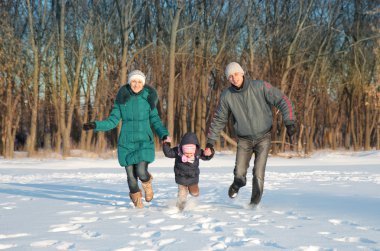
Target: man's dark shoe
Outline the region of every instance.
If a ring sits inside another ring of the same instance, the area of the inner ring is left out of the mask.
[[[260,202],[262,196],[262,192],[260,190],[260,186],[259,182],[261,182],[255,177],[253,177],[252,184],[252,191],[251,200],[250,204],[254,205],[258,205]]]
[[[237,195],[239,190],[239,186],[238,188],[234,183],[229,187],[228,194],[230,198],[235,198]]]

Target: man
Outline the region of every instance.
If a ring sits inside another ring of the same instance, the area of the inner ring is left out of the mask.
[[[287,134],[291,137],[295,132],[295,124],[294,110],[292,105],[288,98],[278,89],[266,82],[258,80],[250,80],[245,78],[243,69],[238,63],[233,62],[227,65],[225,72],[227,78],[231,85],[229,88],[225,89],[221,95],[219,104],[210,127],[205,151],[210,148],[213,152],[214,143],[219,139],[220,131],[225,127],[230,114],[232,116],[234,127],[238,140],[234,173],[234,180],[228,191],[229,198],[235,198],[240,188],[246,185],[246,176],[250,161],[253,153],[255,153],[253,172],[251,204],[255,205],[259,204],[263,193],[266,162],[271,144],[272,112],[272,105],[281,111],[287,130]]]

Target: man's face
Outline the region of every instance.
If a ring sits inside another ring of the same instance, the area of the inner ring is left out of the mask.
[[[131,89],[132,89],[134,93],[138,93],[142,90],[144,85],[142,81],[139,79],[132,79],[130,83]]]
[[[236,72],[232,74],[228,77],[229,82],[233,85],[238,88],[240,88],[243,82],[243,75],[245,74],[238,72]]]

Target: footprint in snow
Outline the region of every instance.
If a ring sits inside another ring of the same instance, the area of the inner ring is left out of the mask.
[[[116,212],[115,210],[106,210],[108,211],[104,211],[100,212],[100,214],[104,214],[104,215],[108,214],[112,214]]]
[[[300,246],[298,249],[301,251],[319,251],[324,250],[324,249],[318,246]]]
[[[326,232],[322,231],[317,233],[323,236],[327,236],[333,234],[330,232]]]
[[[42,240],[44,241],[39,241],[33,242],[29,245],[32,247],[41,248],[45,248],[50,247],[60,242],[56,240]]]
[[[124,248],[120,248],[113,250],[116,251],[133,251],[137,250],[133,247],[126,247]]]
[[[328,221],[332,224],[337,226],[338,225],[346,225],[355,227],[359,227],[360,226],[356,223],[348,221],[337,219],[331,219]]]
[[[213,218],[207,217],[201,217],[197,219],[196,222],[199,223],[205,223],[212,222],[215,220]]]
[[[258,214],[253,216],[252,215],[251,220],[255,220],[259,219],[263,217],[263,215]]]
[[[46,248],[50,247],[55,246],[56,249],[61,250],[67,250],[71,249],[75,247],[75,244],[73,243],[66,242],[62,242],[55,240],[43,240],[45,241],[40,241],[34,242],[30,244],[31,247],[40,248]]]
[[[252,248],[252,245],[258,245],[263,244],[261,240],[257,238],[244,238],[232,237],[220,236],[218,237],[211,237],[210,240],[214,242],[210,244],[210,250],[216,251],[219,250],[225,250],[230,248],[235,249],[238,247],[241,247],[238,249],[244,249],[243,247],[248,245],[251,247],[246,250]],[[264,244],[267,245],[269,244]]]
[[[70,223],[72,224],[89,223],[95,222],[99,220],[99,218],[97,217],[92,217],[88,218],[84,217],[74,217],[70,218]]]
[[[15,206],[5,206],[3,207],[2,208],[2,209],[7,210],[12,210],[18,208]]]
[[[83,225],[79,224],[60,224],[56,225],[53,225],[49,227],[52,228],[48,231],[51,232],[66,232],[73,231],[79,229],[83,227]]]
[[[127,204],[127,202],[123,201],[113,201],[111,204],[115,206],[121,206]]]
[[[272,213],[282,215],[286,214],[286,212],[282,211],[273,210]]]
[[[135,236],[143,238],[144,238],[160,237],[161,236],[160,232],[156,231],[146,231],[142,233],[133,233],[129,235],[131,236]]]
[[[134,249],[131,250],[157,250],[152,248],[154,245],[153,240],[149,239],[144,239],[142,240],[133,240],[128,242],[128,246],[126,247],[136,246]],[[137,246],[141,246],[140,248],[138,247]],[[158,240],[154,241],[157,242],[157,241]]]
[[[85,239],[91,239],[98,238],[102,235],[100,233],[91,231],[76,230],[68,232],[71,234],[78,235]]]
[[[17,234],[0,234],[0,240],[3,239],[7,239],[16,238],[23,237],[31,235],[27,233],[19,233]]]
[[[15,244],[0,244],[0,250],[3,250],[13,248],[18,246]]]
[[[85,215],[94,215],[98,213],[95,211],[88,211],[83,213]]]
[[[169,217],[175,219],[183,219],[187,218],[185,214],[184,215],[183,211],[180,211],[177,207],[173,206],[174,207],[170,207],[168,210],[167,209],[165,213],[168,214]]]
[[[130,225],[129,228],[134,229],[146,229],[147,227],[147,225]]]
[[[157,219],[149,221],[150,224],[159,224],[165,221],[165,219],[164,219],[160,218],[162,219]]]
[[[129,220],[129,217],[126,215],[118,215],[114,216],[111,216],[107,218],[110,220],[117,220],[121,219],[125,220]]]
[[[62,215],[72,214],[76,214],[80,212],[79,211],[75,211],[71,210],[69,211],[65,211],[57,212],[57,214]]]
[[[221,250],[225,250],[229,247],[222,241],[218,242],[220,241],[216,242],[212,244],[211,245],[210,250],[215,251]]]
[[[211,234],[217,233],[219,232],[223,232],[223,228],[221,227],[228,225],[228,223],[226,222],[204,222],[202,223],[196,223],[190,226],[187,226],[184,230],[184,231],[189,232],[195,232]]]
[[[77,202],[69,202],[65,204],[69,205],[78,205],[81,203]]]
[[[252,228],[235,228],[234,235],[238,237],[250,237],[260,235],[264,234],[262,232]]]
[[[14,205],[17,203],[13,202],[3,202],[5,203],[0,203],[0,206],[7,206]]]
[[[375,244],[376,242],[365,238],[357,237],[343,237],[339,238],[333,238],[334,241],[350,243],[362,243],[371,244]]]
[[[160,227],[161,230],[166,231],[173,231],[181,229],[185,226],[183,225],[170,225],[166,226]]]
[[[174,243],[177,241],[175,238],[170,238],[166,239],[162,239],[160,240],[156,243],[160,248]]]
[[[66,242],[62,242],[60,243],[55,247],[59,250],[67,250],[75,248],[75,244],[73,243]]]

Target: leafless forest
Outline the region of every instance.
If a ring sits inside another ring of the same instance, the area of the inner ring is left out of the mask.
[[[224,75],[225,65],[232,61],[239,62],[246,71],[246,77],[266,80],[281,89],[295,105],[297,134],[290,139],[286,135],[280,112],[274,109],[273,143],[272,154],[288,150],[309,153],[317,149],[340,149],[363,150],[380,149],[380,0],[302,0],[296,1],[274,0],[150,0],[1,0],[0,5],[0,106],[1,156],[12,159],[15,151],[25,151],[32,157],[39,150],[53,151],[69,157],[71,149],[82,149],[97,152],[116,148],[118,129],[105,133],[86,132],[81,129],[84,122],[105,119],[111,110],[117,90],[125,84],[129,70],[139,69],[146,73],[148,83],[156,88],[160,98],[158,110],[174,141],[178,142],[180,136],[186,131],[195,131],[205,147],[206,134],[222,90],[230,85]],[[234,131],[228,124],[216,148],[227,149],[234,144]]]

